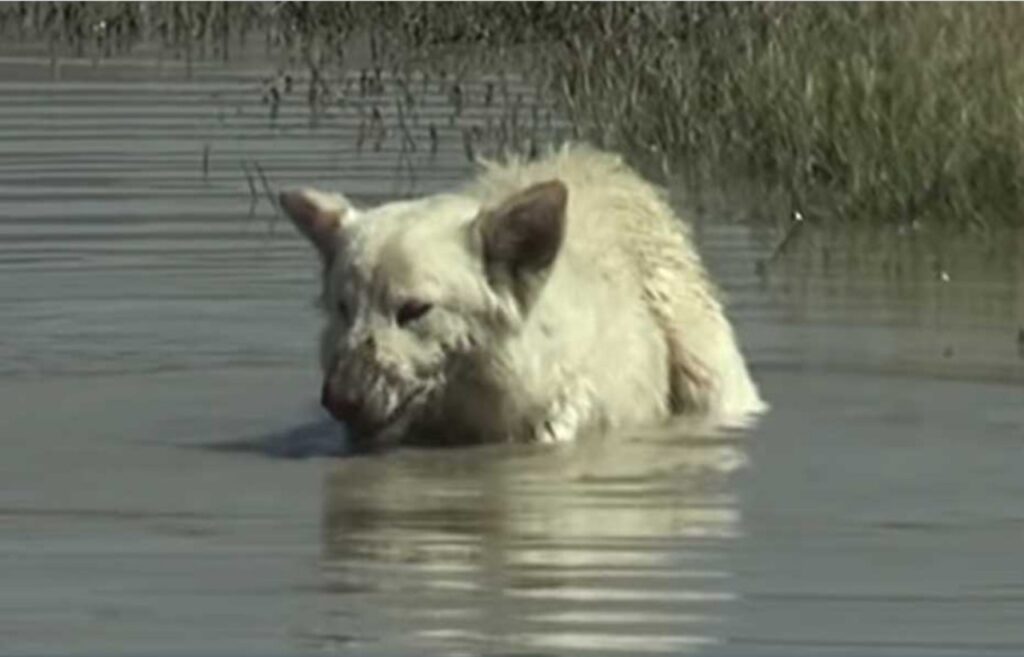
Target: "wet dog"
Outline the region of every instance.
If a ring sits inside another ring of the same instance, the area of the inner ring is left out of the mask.
[[[682,415],[728,420],[759,412],[765,407],[751,378],[722,305],[683,224],[670,209],[659,190],[634,173],[616,156],[584,147],[569,147],[538,161],[485,164],[477,178],[455,192],[361,209],[339,194],[306,189],[282,192],[280,204],[318,252],[323,265],[323,303],[327,321],[320,342],[323,406],[364,442],[399,440],[433,443],[476,441],[565,441],[586,434],[657,423]]]

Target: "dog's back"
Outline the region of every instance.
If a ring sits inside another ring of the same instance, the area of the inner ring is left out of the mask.
[[[597,396],[606,400],[606,421],[613,425],[634,423],[637,417],[697,412],[734,418],[766,408],[751,379],[718,296],[691,241],[688,227],[674,215],[660,190],[643,180],[616,156],[578,146],[533,163],[490,164],[471,190],[487,205],[540,181],[558,179],[569,188],[567,231],[561,257],[548,284],[537,323],[552,322],[563,328],[567,343],[559,346],[589,385],[604,389]]]

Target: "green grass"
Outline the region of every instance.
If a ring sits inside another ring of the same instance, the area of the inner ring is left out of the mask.
[[[641,7],[610,6],[595,10],[594,21],[611,25],[568,37],[554,76],[574,116],[615,145],[667,155],[719,175],[749,175],[787,191],[795,208],[807,215],[854,221],[909,223],[919,220],[974,224],[1021,223],[1024,198],[1024,41],[1017,36],[1024,27],[1024,7],[1019,5],[903,4],[744,4]]]
[[[390,64],[411,57],[452,65],[516,65],[531,73],[592,141],[625,151],[636,161],[656,162],[722,185],[749,178],[776,192],[803,215],[833,221],[903,224],[930,222],[979,227],[1023,223],[1024,192],[1024,6],[1017,4],[604,3],[343,4],[9,3],[0,8],[0,34],[40,35],[57,49],[112,53],[153,38],[189,57],[230,57],[232,45],[254,33],[310,70],[315,83],[319,71],[345,65],[345,48],[352,35],[370,33],[375,58]]]

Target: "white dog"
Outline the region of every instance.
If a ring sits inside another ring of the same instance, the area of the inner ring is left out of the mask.
[[[488,164],[478,179],[457,192],[391,203],[367,210],[357,209],[343,196],[308,190],[282,192],[280,203],[299,229],[317,248],[324,266],[323,303],[329,320],[321,338],[322,404],[360,438],[372,442],[394,439],[433,443],[475,441],[564,441],[582,434],[662,422],[677,414],[729,420],[765,409],[749,375],[731,327],[687,232],[658,192],[614,156],[575,146],[533,163]]]

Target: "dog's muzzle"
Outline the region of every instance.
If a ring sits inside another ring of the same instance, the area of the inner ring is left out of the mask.
[[[331,384],[329,378],[323,382],[321,393],[321,405],[337,420],[351,426],[357,430],[365,428],[367,423],[361,402],[350,396],[338,393]]]

